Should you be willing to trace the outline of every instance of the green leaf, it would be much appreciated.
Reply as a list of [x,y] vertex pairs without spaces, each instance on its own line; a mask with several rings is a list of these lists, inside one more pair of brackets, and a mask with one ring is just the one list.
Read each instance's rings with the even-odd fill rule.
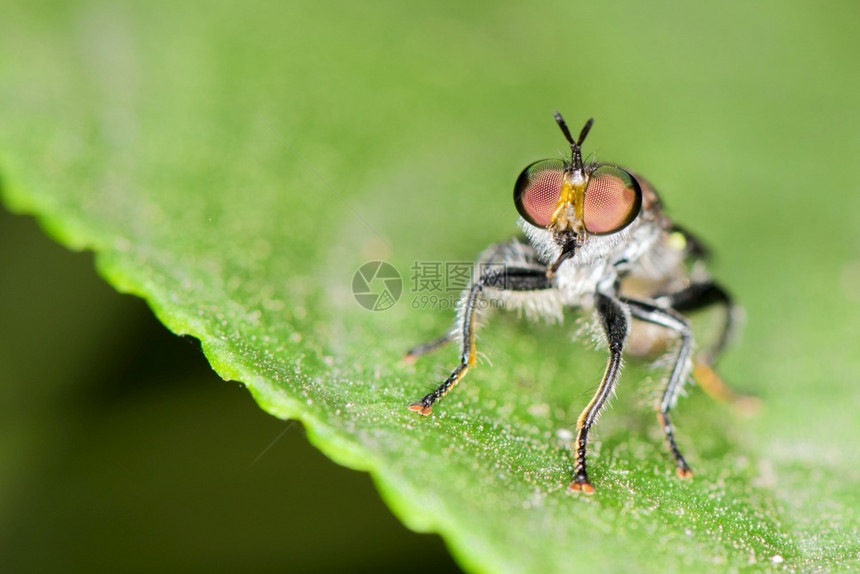
[[[193,335],[220,376],[245,383],[263,409],[276,416],[302,420],[313,443],[339,463],[371,472],[389,506],[411,529],[440,532],[464,567],[477,571],[666,570],[849,570],[858,566],[858,434],[860,289],[858,197],[846,172],[859,151],[858,77],[848,74],[858,49],[851,6],[701,6],[682,13],[673,5],[518,5],[295,3],[286,4],[88,3],[4,6],[0,32],[0,156],[4,200],[13,210],[37,215],[48,232],[70,248],[93,250],[100,272],[117,289],[144,297],[160,320],[176,333]],[[729,380],[762,397],[766,409],[749,419],[690,390],[674,416],[682,447],[698,472],[694,481],[677,481],[654,420],[651,400],[665,372],[630,359],[612,409],[601,419],[592,457],[593,498],[566,492],[571,463],[567,435],[600,376],[604,359],[578,331],[575,314],[563,326],[526,323],[500,314],[481,332],[480,349],[487,359],[425,419],[404,408],[438,383],[457,358],[451,348],[407,366],[399,360],[405,348],[448,330],[454,312],[433,307],[411,283],[415,262],[463,262],[516,231],[509,189],[521,167],[565,147],[549,112],[558,107],[573,125],[597,117],[586,147],[645,174],[660,188],[675,219],[706,237],[718,253],[717,274],[746,307],[750,324],[721,369]],[[354,273],[364,262],[390,261],[405,280],[400,302],[386,311],[368,312],[352,296]]]

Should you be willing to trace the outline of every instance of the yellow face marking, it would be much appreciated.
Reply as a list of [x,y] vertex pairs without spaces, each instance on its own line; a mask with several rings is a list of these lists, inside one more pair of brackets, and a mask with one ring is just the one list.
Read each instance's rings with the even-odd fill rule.
[[[584,198],[588,180],[583,171],[565,171],[560,195],[549,226],[562,230],[569,228],[578,233],[584,231],[583,217],[584,211]],[[571,217],[571,207],[573,208]]]

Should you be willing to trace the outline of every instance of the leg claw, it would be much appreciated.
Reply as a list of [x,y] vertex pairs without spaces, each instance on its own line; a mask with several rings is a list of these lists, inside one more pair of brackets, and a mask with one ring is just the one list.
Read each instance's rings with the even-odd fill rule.
[[569,489],[573,491],[580,491],[584,493],[590,495],[595,493],[595,489],[591,483],[585,478],[578,478],[573,481],[569,484]]
[[689,467],[685,465],[686,466],[680,466],[676,467],[676,472],[679,478],[685,479],[689,479],[693,477],[693,472]]
[[431,414],[431,406],[424,404],[420,402],[415,402],[408,405],[408,409],[412,411],[420,413],[422,415],[427,416]]

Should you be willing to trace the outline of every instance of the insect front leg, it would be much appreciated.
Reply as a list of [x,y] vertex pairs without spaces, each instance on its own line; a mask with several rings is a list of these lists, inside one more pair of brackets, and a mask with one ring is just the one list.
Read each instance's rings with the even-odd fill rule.
[[690,370],[693,341],[691,329],[686,319],[676,311],[672,309],[663,308],[654,301],[631,299],[624,299],[625,303],[629,306],[632,316],[638,319],[668,328],[678,333],[680,337],[680,345],[674,361],[672,370],[658,406],[658,418],[670,450],[675,460],[677,474],[684,479],[692,476],[692,471],[680,451],[676,443],[674,431],[669,415],[669,411],[675,404]]
[[[551,280],[547,278],[545,268],[535,267],[507,267],[503,270],[488,272],[476,280],[462,301],[462,307],[459,317],[456,331],[460,339],[460,361],[448,377],[433,391],[424,396],[421,400],[410,404],[408,408],[423,415],[430,415],[433,404],[443,396],[462,379],[476,360],[475,338],[477,307],[486,290],[492,290],[501,293],[508,291],[532,291],[552,288]],[[434,346],[434,342],[422,347]]]
[[576,460],[570,489],[592,494],[595,489],[588,480],[586,462],[588,433],[613,392],[619,377],[623,350],[629,330],[629,322],[622,303],[617,299],[608,295],[597,294],[596,307],[608,344],[610,355],[600,384],[594,396],[582,412],[577,423],[576,450]]
[[433,391],[423,397],[420,401],[409,404],[408,408],[425,416],[431,413],[432,405],[445,394],[464,377],[469,368],[474,365],[476,359],[475,340],[475,329],[476,307],[483,288],[482,282],[478,281],[473,284],[464,301],[461,315],[459,321],[459,331],[461,335],[460,362],[452,371],[450,375]]
[[[546,269],[532,247],[523,244],[516,240],[491,245],[481,256],[477,264],[487,266],[481,274],[485,276],[485,283],[494,288],[508,291],[544,289],[549,287],[549,283],[539,278],[536,284],[534,279],[524,279],[523,275],[532,275],[536,276],[545,275]],[[462,332],[462,326],[459,322],[454,329],[432,340],[408,349],[404,355],[404,361],[411,363],[421,356],[431,353],[456,340],[458,332]],[[507,268],[501,285],[498,279],[499,270],[492,271],[492,266]]]

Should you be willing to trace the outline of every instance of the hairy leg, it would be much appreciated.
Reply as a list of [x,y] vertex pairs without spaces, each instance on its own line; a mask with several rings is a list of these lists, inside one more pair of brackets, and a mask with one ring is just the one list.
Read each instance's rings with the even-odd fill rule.
[[674,429],[670,419],[669,412],[675,404],[690,370],[693,338],[688,322],[681,314],[674,310],[665,308],[653,301],[634,299],[623,299],[630,309],[632,316],[641,320],[666,327],[678,333],[680,337],[680,345],[673,363],[673,367],[658,406],[658,418],[670,450],[675,460],[677,473],[682,478],[692,477],[692,471],[679,449],[675,440]]
[[460,340],[460,361],[447,378],[434,390],[426,395],[419,401],[409,404],[408,408],[423,415],[430,415],[433,404],[448,392],[460,381],[474,364],[476,359],[475,340],[476,310],[478,302],[486,288],[502,292],[507,291],[534,291],[552,288],[551,280],[547,278],[545,269],[537,267],[505,267],[484,274],[474,283],[464,297],[457,327]]
[[656,297],[655,301],[662,306],[670,307],[681,312],[698,310],[717,305],[723,307],[725,315],[720,333],[715,343],[704,349],[694,359],[693,376],[706,393],[716,400],[732,404],[746,411],[755,411],[760,405],[759,399],[738,392],[722,380],[713,367],[722,352],[730,340],[737,319],[738,311],[729,293],[718,284],[712,281],[695,282],[676,292]]
[[617,299],[607,295],[597,294],[596,307],[609,347],[610,355],[600,384],[594,396],[582,412],[577,423],[577,432],[575,444],[577,448],[573,479],[570,485],[570,489],[591,494],[595,489],[588,480],[586,460],[588,433],[611,395],[619,377],[622,353],[629,329],[629,322],[622,303]]

